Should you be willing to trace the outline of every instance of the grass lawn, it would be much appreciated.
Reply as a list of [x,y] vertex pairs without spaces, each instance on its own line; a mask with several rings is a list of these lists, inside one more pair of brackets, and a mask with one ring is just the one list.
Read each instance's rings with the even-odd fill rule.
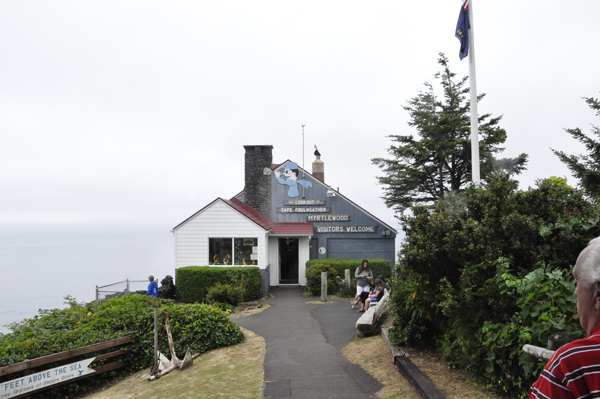
[[178,399],[215,398],[262,398],[264,374],[263,364],[265,352],[265,342],[263,338],[250,331],[243,329],[245,340],[239,344],[214,350],[203,354],[195,359],[193,366],[183,371],[177,369],[158,379],[150,382],[139,377],[149,370],[136,373],[101,391],[85,396],[86,399],[107,399],[160,398]]

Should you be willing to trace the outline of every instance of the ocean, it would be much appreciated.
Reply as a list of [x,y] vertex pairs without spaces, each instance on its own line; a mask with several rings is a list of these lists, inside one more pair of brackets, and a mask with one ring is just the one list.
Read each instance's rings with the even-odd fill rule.
[[131,290],[146,289],[148,275],[154,275],[158,283],[167,275],[174,275],[174,246],[171,226],[123,225],[113,225],[97,223],[45,223],[37,224],[0,225],[0,333],[10,333],[7,325],[37,315],[40,309],[66,308],[65,297],[71,296],[78,302],[89,302],[95,299],[95,286],[102,286],[129,279],[143,282],[131,285]]

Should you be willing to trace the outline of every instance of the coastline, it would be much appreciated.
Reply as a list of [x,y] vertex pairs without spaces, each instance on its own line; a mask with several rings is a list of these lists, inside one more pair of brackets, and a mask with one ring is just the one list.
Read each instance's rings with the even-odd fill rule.
[[95,299],[95,288],[125,280],[147,280],[148,275],[153,274],[159,281],[169,274],[174,276],[173,255],[173,237],[167,226],[145,225],[127,225],[100,223],[23,223],[0,226],[0,268],[3,272],[3,283],[0,289],[0,302],[12,305],[0,308],[0,333],[10,333],[5,325],[35,317],[41,309],[66,308],[65,297],[70,296],[78,302],[90,302]]

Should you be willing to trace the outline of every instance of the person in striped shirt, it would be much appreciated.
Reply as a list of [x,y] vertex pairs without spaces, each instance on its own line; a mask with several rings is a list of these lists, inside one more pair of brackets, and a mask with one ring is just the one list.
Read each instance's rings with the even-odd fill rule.
[[579,254],[573,273],[576,282],[577,312],[581,326],[587,333],[589,337],[571,342],[558,349],[549,360],[540,376],[530,389],[530,398],[556,399],[569,398],[600,398],[600,236],[589,242],[587,247]]

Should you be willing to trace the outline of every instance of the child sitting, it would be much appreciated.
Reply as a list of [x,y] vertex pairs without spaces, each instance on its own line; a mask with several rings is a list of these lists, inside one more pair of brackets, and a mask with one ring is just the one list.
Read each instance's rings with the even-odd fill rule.
[[386,291],[388,291],[388,294],[391,293],[391,288],[389,284],[385,281],[385,277],[382,275],[381,275],[376,278],[382,279],[381,280]]
[[377,278],[375,281],[375,288],[370,292],[368,296],[361,305],[359,312],[364,312],[369,309],[371,303],[376,303],[383,295],[384,287],[381,279]]

